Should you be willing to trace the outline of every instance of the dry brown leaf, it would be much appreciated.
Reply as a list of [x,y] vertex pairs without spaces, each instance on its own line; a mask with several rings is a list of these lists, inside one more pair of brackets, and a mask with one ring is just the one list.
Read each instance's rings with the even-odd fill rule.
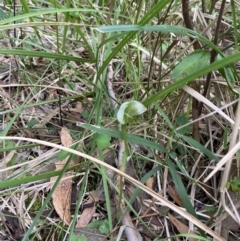
[[[183,233],[187,234],[188,233],[195,234],[194,232],[189,230],[189,227],[184,224],[177,219],[169,213],[168,212],[168,216],[173,225],[176,227],[179,232],[179,233]],[[192,238],[188,238],[189,241],[196,241],[197,239]]]
[[[52,196],[53,204],[54,207],[59,216],[63,221],[66,225],[69,225],[71,221],[70,207],[71,203],[72,182],[71,178],[70,179],[64,180],[63,180],[59,183]],[[73,175],[69,172],[64,175],[64,177],[70,176]],[[55,177],[50,179],[52,180],[50,181],[56,181],[57,178]]]
[[[61,142],[63,146],[68,147],[73,144],[73,140],[70,134],[68,129],[65,127],[63,127],[60,132],[60,134]],[[63,160],[55,163],[56,166],[56,170],[61,170],[67,162],[69,157],[68,157]],[[71,160],[70,164],[68,165],[70,166],[74,165],[74,160]]]
[[[70,177],[69,179],[60,181],[52,196],[53,204],[54,207],[59,216],[63,221],[66,225],[69,225],[71,221],[71,217],[70,208],[71,204],[72,184],[72,180]],[[67,147],[71,145],[73,142],[72,138],[67,128],[65,127],[64,126],[61,130],[60,135],[61,141],[63,146]],[[63,160],[55,163],[56,167],[56,170],[61,170],[66,163],[68,159],[68,157]],[[69,172],[63,175],[63,178],[67,177],[73,175],[71,174],[73,173]],[[51,177],[51,181],[56,181],[56,177],[52,178]]]
[[146,186],[150,188],[151,189],[153,189],[154,182],[154,178],[153,177],[149,177],[151,178],[148,178],[146,182]]
[[62,145],[66,147],[68,147],[73,144],[73,140],[70,134],[68,129],[66,127],[62,127],[61,131],[60,132],[60,136]]
[[77,102],[75,108],[70,108],[70,111],[73,112],[80,113],[80,115],[83,111],[83,107],[81,102]]
[[85,204],[90,204],[94,203],[95,204],[91,207],[87,208],[86,207],[83,211],[76,225],[76,228],[83,228],[87,226],[91,220],[96,210],[96,207],[95,202],[98,202],[100,197],[98,193],[96,191],[92,191],[88,199]]
[[168,195],[181,207],[183,207],[183,205],[178,193],[177,192],[175,188],[174,186],[173,188],[173,186],[169,184],[167,190]]

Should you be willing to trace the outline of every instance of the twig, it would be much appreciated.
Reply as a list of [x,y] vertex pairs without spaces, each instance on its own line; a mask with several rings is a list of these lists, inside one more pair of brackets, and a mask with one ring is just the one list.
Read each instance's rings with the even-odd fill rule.
[[[219,34],[222,18],[224,12],[224,8],[225,6],[226,0],[223,0],[221,6],[221,7],[218,18],[217,23],[216,29],[215,31],[214,42],[213,42],[217,47]],[[204,88],[203,94],[201,94],[205,97],[207,96],[209,88],[211,81],[212,72],[209,72],[207,76],[206,81]],[[212,48],[210,59],[210,64],[214,62],[217,54],[215,50],[213,49]],[[201,101],[199,104],[198,110],[198,114],[200,117],[202,110],[203,104]]]
[[[184,22],[187,28],[193,30],[193,28],[191,20],[189,13],[189,0],[182,0],[182,11]],[[196,42],[193,42],[193,45],[195,50],[200,48],[201,47],[198,41],[194,41]],[[191,41],[195,40],[194,39],[190,37]]]
[[[193,30],[193,28],[191,20],[189,13],[189,0],[182,0],[182,12],[184,21],[187,28]],[[193,98],[192,101],[192,116],[193,120],[197,119],[199,116],[198,117],[199,104],[198,100],[195,98]],[[200,142],[199,126],[199,122],[194,122],[193,125],[193,139],[194,139],[198,142]],[[198,49],[202,48],[201,47],[198,41],[194,41],[193,44],[195,50]],[[195,82],[194,84],[193,82],[194,88],[195,90],[199,92],[198,90],[199,88],[198,84]],[[194,156],[195,160],[197,160],[199,153],[195,151]],[[190,37],[191,41],[195,40],[194,39]]]

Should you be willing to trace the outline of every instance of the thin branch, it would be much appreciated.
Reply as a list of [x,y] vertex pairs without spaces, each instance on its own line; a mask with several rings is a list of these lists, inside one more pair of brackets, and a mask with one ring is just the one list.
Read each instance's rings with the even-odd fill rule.
[[[187,28],[193,30],[193,28],[191,20],[189,13],[189,0],[182,0],[182,12],[184,21]],[[193,120],[198,119],[199,115],[198,116],[199,103],[197,99],[193,97],[192,102],[192,116]],[[199,123],[200,122],[194,122],[193,125],[193,139],[194,139],[198,142],[200,142]],[[201,47],[198,41],[194,41],[194,39],[192,38],[190,38],[193,43],[194,49],[200,49]],[[195,90],[199,92],[199,87],[197,83],[193,83],[194,87]],[[199,153],[197,152],[194,153],[194,158],[197,160]]]
[[[221,6],[221,7],[218,18],[217,23],[215,34],[214,41],[214,43],[217,47],[219,35],[223,15],[224,11],[224,7],[225,7],[226,0],[223,0]],[[210,84],[211,82],[211,78],[212,72],[208,73],[206,81],[204,88],[203,96],[206,97],[208,93]],[[210,64],[214,62],[217,54],[215,50],[213,49],[212,48],[210,60]],[[202,112],[203,103],[201,101],[199,104],[198,115],[200,116]]]

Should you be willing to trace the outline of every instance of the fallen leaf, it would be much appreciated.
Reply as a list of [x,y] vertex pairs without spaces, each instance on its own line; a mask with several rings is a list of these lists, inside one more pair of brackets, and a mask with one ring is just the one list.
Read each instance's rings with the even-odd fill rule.
[[169,184],[167,188],[167,192],[170,197],[181,207],[183,207],[183,205],[178,193],[177,192],[175,188],[174,186],[173,188],[173,186]]
[[[71,178],[69,179],[60,181],[60,182],[56,188],[52,196],[53,205],[55,209],[59,216],[66,225],[69,225],[71,221],[71,217],[70,210],[71,202],[72,182]],[[65,174],[64,177],[70,176],[73,175],[69,172]],[[55,177],[56,178],[51,178],[52,181],[56,181],[57,178]]]
[[68,147],[73,144],[73,140],[70,134],[68,129],[65,127],[63,127],[60,132],[60,136],[62,145],[66,147]]
[[[53,204],[54,207],[59,216],[63,221],[66,225],[69,225],[71,221],[71,217],[70,208],[71,204],[72,184],[72,180],[73,179],[69,178],[65,180],[61,180],[55,190],[52,196]],[[73,142],[72,138],[67,128],[63,127],[61,130],[60,135],[61,141],[63,146],[67,147],[71,145]],[[61,170],[67,162],[68,161],[68,157],[63,160],[55,163],[56,168],[54,169],[58,170]],[[68,172],[63,175],[63,178],[67,177],[72,176],[72,172]],[[54,177],[50,179],[54,182],[58,179]]]
[[70,109],[71,112],[75,112],[81,114],[83,111],[83,107],[81,102],[77,102],[75,108],[70,108]]
[[96,191],[92,191],[88,199],[84,204],[85,205],[94,203],[92,206],[84,209],[76,225],[76,228],[83,228],[87,226],[91,220],[96,210],[96,206],[95,203],[98,202],[100,197],[99,193]]
[[[68,147],[73,144],[73,140],[70,134],[68,129],[65,127],[63,127],[60,132],[60,134],[61,142],[63,146]],[[61,170],[67,162],[69,157],[68,155],[68,157],[64,159],[61,161],[55,163],[56,167],[56,170]],[[74,164],[74,160],[71,160],[70,164],[69,162],[69,166],[73,166]]]
[[[176,227],[179,232],[180,233],[191,234],[195,234],[194,232],[190,230],[188,226],[187,226],[177,219],[172,215],[169,213],[168,212],[168,216],[173,225]],[[198,239],[192,238],[189,237],[188,240],[191,241],[195,241]]]
[[148,178],[146,182],[146,186],[153,190],[154,180],[154,179],[155,178],[152,177]]

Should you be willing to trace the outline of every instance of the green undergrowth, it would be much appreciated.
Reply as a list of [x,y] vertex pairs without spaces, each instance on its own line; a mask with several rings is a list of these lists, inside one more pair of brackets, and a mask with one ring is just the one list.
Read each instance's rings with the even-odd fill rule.
[[[1,173],[0,194],[2,207],[18,217],[20,214],[15,202],[8,198],[13,195],[22,209],[22,219],[27,218],[27,213],[33,210],[38,212],[26,226],[26,232],[22,232],[21,240],[41,240],[41,236],[51,241],[48,231],[56,227],[55,240],[85,240],[75,234],[75,226],[90,192],[101,189],[101,200],[96,201],[96,214],[90,222],[89,227],[96,229],[102,235],[108,235],[109,240],[126,240],[120,236],[125,227],[121,221],[126,212],[130,213],[133,224],[142,240],[165,240],[169,237],[194,237],[204,240],[211,240],[213,235],[210,231],[203,230],[202,225],[212,226],[214,221],[211,214],[201,215],[201,211],[216,206],[221,210],[219,187],[216,183],[222,183],[221,170],[208,182],[204,184],[204,179],[217,165],[228,150],[235,121],[236,103],[239,97],[239,38],[237,9],[238,5],[231,1],[231,10],[221,17],[229,23],[220,29],[221,34],[215,32],[213,28],[203,31],[207,27],[197,19],[193,24],[193,29],[187,28],[184,21],[177,12],[181,12],[181,2],[168,0],[154,1],[74,1],[10,1],[6,0],[0,6],[0,56],[1,60],[0,73],[0,100],[1,126],[0,137]],[[45,209],[54,209],[51,202],[52,195],[66,172],[70,171],[74,174],[73,183],[77,185],[73,192],[71,208],[72,222],[68,228],[57,215],[42,219]],[[140,184],[146,185],[151,178],[155,184],[148,186],[155,193],[162,193],[165,199],[171,201],[166,213],[159,217],[158,227],[163,222],[168,226],[157,229],[145,216],[137,205],[144,206],[143,201],[153,199],[143,191]],[[186,217],[179,219],[188,229],[188,220],[194,223],[195,234],[187,234],[176,225],[167,215],[179,216],[175,209],[171,207],[171,202],[186,209]],[[67,127],[73,139],[70,149],[60,149],[61,141],[59,134],[63,126]],[[120,185],[116,184],[117,175],[113,171],[115,167],[139,181],[139,186],[120,178]],[[226,186],[235,192],[239,191],[237,174],[229,173],[229,178],[225,182]],[[49,165],[63,159],[68,159],[62,170],[50,169]],[[99,163],[82,155],[74,165],[70,165],[82,152],[101,161]],[[126,210],[121,214],[121,201],[115,203],[116,195],[123,200]],[[121,143],[125,148],[120,161],[119,156]],[[197,6],[190,2],[191,8],[198,7],[203,11],[200,1]],[[168,193],[169,185],[173,186],[175,194]],[[49,183],[51,177],[57,177],[53,184]],[[210,25],[212,20],[207,19],[206,24]],[[165,206],[158,203],[157,209]],[[227,46],[223,46],[223,41],[227,41]],[[156,210],[150,214],[155,217]],[[18,235],[12,231],[9,235]],[[31,202],[32,195],[36,200]],[[198,43],[198,47],[190,42]],[[199,204],[201,209],[195,208]],[[114,167],[109,169],[107,165]]]

